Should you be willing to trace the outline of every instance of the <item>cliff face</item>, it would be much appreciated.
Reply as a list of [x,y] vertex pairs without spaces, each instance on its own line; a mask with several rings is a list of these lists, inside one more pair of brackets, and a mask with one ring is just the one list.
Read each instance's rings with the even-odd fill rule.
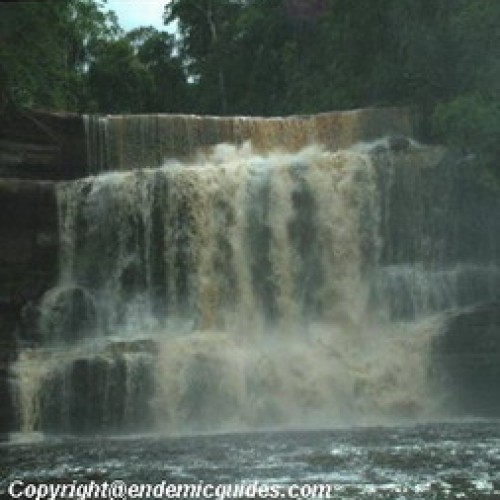
[[326,113],[318,115],[275,118],[243,117],[209,117],[205,116],[156,114],[144,115],[89,115],[61,114],[32,111],[17,115],[0,117],[0,178],[58,179],[73,179],[106,170],[124,170],[161,165],[166,159],[188,157],[199,151],[220,143],[240,144],[249,140],[258,151],[281,149],[292,152],[312,143],[322,144],[331,150],[344,148],[361,141],[369,141],[388,135],[400,135],[411,136],[413,132],[412,120],[408,110],[401,108],[382,108]]
[[29,111],[22,113],[0,115],[0,178],[51,179],[76,178],[85,170],[87,161],[86,154],[84,123],[80,115],[65,113],[50,113],[39,111]]
[[356,143],[393,135],[412,136],[413,130],[410,113],[404,108],[387,108],[383,109],[364,109],[341,112],[332,112],[315,115],[268,118],[250,117],[218,117],[187,115],[121,115],[102,117],[94,116],[86,117],[86,126],[88,133],[87,145],[90,171],[95,172],[110,170],[127,170],[161,165],[165,159],[185,159],[216,144],[225,143],[238,145],[251,140],[253,149],[258,152],[277,150],[295,152],[311,144],[321,144],[331,151],[347,148]]
[[448,387],[448,401],[455,414],[474,416],[498,416],[500,412],[500,386],[498,382],[500,378],[500,301],[482,304],[468,311],[452,315],[449,320],[446,330],[443,335],[436,339],[434,354],[434,367],[437,383]]
[[[99,249],[82,264],[88,274],[82,285],[100,280],[113,265],[117,242],[129,234],[131,244],[151,250],[151,289],[165,300],[165,239],[165,232],[177,230],[174,240],[180,249],[173,265],[181,296],[185,291],[190,262],[181,226],[191,223],[187,201],[192,202],[192,210],[211,197],[190,198],[192,184],[159,172],[151,182],[152,190],[130,189],[120,199],[118,187],[93,190],[103,177],[61,184],[57,181],[77,179],[104,171],[137,169],[161,165],[166,158],[190,159],[220,142],[240,144],[250,139],[257,153],[278,149],[293,153],[313,142],[333,151],[389,135],[390,140],[357,148],[374,171],[369,193],[374,204],[364,206],[359,230],[377,238],[361,244],[362,274],[371,277],[373,309],[387,311],[391,321],[404,323],[445,311],[448,316],[445,329],[434,344],[433,367],[436,383],[448,390],[453,409],[462,413],[499,414],[497,381],[500,362],[500,334],[499,307],[500,203],[496,194],[480,182],[477,165],[439,147],[418,147],[403,136],[412,136],[411,120],[406,110],[382,110],[362,110],[305,117],[275,118],[229,118],[159,115],[88,117],[34,113],[3,122],[0,144],[0,434],[13,429],[15,419],[8,370],[21,348],[40,345],[37,323],[41,296],[58,283],[59,222],[56,194],[59,185],[76,195],[65,200],[70,209],[80,196],[83,215],[75,220],[75,230],[79,230],[77,245]],[[324,229],[316,231],[317,215],[316,194],[329,183],[310,186],[305,180],[311,167],[298,161],[282,181],[296,183],[289,195],[296,218],[281,235],[302,260],[304,269],[319,269],[311,241],[321,242]],[[264,297],[263,304],[272,311],[275,292],[268,286],[272,265],[270,222],[266,220],[270,197],[269,180],[263,173],[263,181],[245,194],[254,200],[248,218],[249,243],[254,278],[251,285]],[[83,379],[101,384],[105,377],[123,386],[122,360],[108,373],[100,362],[79,362],[63,375],[87,392]],[[218,252],[229,260],[231,245],[223,242],[234,220],[225,206],[242,202],[231,197],[215,207],[222,228],[217,235]],[[127,263],[119,284],[125,293],[116,300],[127,301],[131,290],[143,287],[141,259]],[[76,285],[67,303],[77,316],[79,303],[86,310],[85,293]],[[316,289],[323,278],[321,272],[304,273],[304,289]],[[68,324],[59,324],[61,332],[78,333],[79,318],[70,316]],[[151,219],[141,221],[145,211],[138,206],[152,195]],[[92,233],[100,216],[110,223],[112,230]],[[138,172],[127,176],[138,185],[153,172]],[[179,217],[166,219],[165,210],[175,209],[168,204],[178,204]],[[206,319],[213,311],[211,294],[207,294]],[[130,234],[115,225],[115,214],[126,229],[131,224]],[[350,187],[340,183],[332,199]],[[161,301],[153,308],[164,315],[166,306]],[[353,226],[340,216],[333,225]],[[70,406],[79,409],[83,402],[77,397]],[[83,317],[81,332],[92,328]],[[147,229],[153,245],[145,245]],[[313,310],[317,305],[312,299],[306,305]],[[111,251],[99,251],[107,241]],[[199,192],[204,194],[205,184],[200,182]],[[340,178],[349,169],[338,169]],[[113,205],[115,197],[125,204]],[[353,185],[364,179],[351,178]],[[91,192],[97,197],[85,201]]]
[[500,192],[481,179],[481,169],[474,159],[464,157],[436,147],[433,152],[424,149],[413,154],[399,153],[395,168],[389,168],[384,151],[373,156],[378,169],[382,196],[385,201],[382,205],[383,246],[382,255],[383,266],[377,282],[377,291],[387,298],[383,305],[396,321],[406,321],[431,314],[444,315],[443,330],[433,341],[431,361],[431,373],[436,392],[442,391],[445,406],[451,415],[496,416],[500,414],[500,282]]
[[54,184],[49,182],[10,180],[0,180],[0,371],[0,433],[11,429],[13,424],[13,413],[9,388],[8,365],[15,357],[17,344],[28,345],[36,341],[30,337],[30,323],[35,320],[33,316],[34,306],[45,290],[51,287],[57,278],[58,236],[57,211]]

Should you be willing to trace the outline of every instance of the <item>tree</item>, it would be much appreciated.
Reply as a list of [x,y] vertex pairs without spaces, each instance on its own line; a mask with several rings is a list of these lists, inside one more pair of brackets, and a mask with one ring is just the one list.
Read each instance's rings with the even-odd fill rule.
[[154,82],[151,74],[143,63],[137,58],[132,45],[125,37],[117,40],[101,41],[94,49],[95,59],[90,65],[88,78],[90,93],[94,101],[93,106],[95,110],[108,113],[131,113],[151,110],[154,91]]
[[458,56],[455,61],[456,72],[453,91],[438,102],[432,113],[433,128],[439,139],[476,154],[482,162],[490,168],[499,177],[500,175],[500,35],[498,28],[500,21],[500,3],[494,0],[469,0],[460,2],[460,8],[455,9],[449,19],[450,37],[457,49]]
[[88,50],[96,40],[110,37],[117,33],[116,18],[101,11],[103,4],[90,0],[68,0],[64,2],[53,0],[41,2],[3,3],[0,7],[0,62],[2,107],[9,103],[16,106],[79,110],[84,106],[84,75],[89,56]]
[[191,78],[197,81],[202,92],[200,103],[206,112],[214,112],[218,111],[223,114],[228,114],[229,106],[226,87],[227,70],[225,63],[230,52],[228,46],[230,40],[231,26],[242,7],[244,2],[235,0],[173,0],[165,6],[164,19],[166,23],[177,21],[182,41],[180,47],[180,54],[186,65]]
[[137,58],[149,72],[152,78],[154,87],[149,104],[149,111],[160,112],[178,112],[184,110],[188,107],[187,98],[187,84],[181,61],[178,57],[174,56],[175,41],[173,36],[167,33],[158,31],[150,26],[130,31],[126,36],[135,48]]
[[0,92],[2,108],[8,103],[20,106],[102,112],[184,112],[261,115],[304,113],[378,105],[409,105],[422,116],[426,138],[462,145],[490,165],[500,165],[500,33],[500,1],[494,0],[176,0],[165,2],[164,23],[177,22],[178,33],[175,37],[146,26],[124,35],[111,12],[105,13],[103,0],[49,0],[42,2],[13,2],[0,4]]

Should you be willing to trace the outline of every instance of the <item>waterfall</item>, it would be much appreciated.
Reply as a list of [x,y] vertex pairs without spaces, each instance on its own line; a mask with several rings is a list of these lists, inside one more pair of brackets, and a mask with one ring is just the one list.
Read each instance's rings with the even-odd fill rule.
[[88,168],[88,174],[96,174],[105,171],[128,170],[145,167],[161,166],[166,158],[188,158],[198,152],[218,144],[240,145],[251,140],[254,150],[263,153],[278,149],[295,152],[314,143],[321,144],[332,151],[347,148],[360,140],[369,141],[388,135],[400,134],[411,135],[412,129],[409,113],[403,108],[378,108],[324,113],[315,115],[265,118],[259,117],[229,117],[159,114],[133,115],[84,115]]
[[[494,263],[471,262],[457,246],[453,262],[442,259],[457,242],[451,215],[445,210],[461,197],[455,192],[454,174],[447,170],[434,207],[422,201],[431,195],[424,177],[447,156],[442,148],[424,148],[409,142],[405,151],[395,152],[388,141],[336,151],[318,146],[266,148],[267,131],[255,148],[249,142],[205,148],[183,162],[171,160],[156,166],[173,149],[146,150],[165,125],[160,119],[136,117],[137,130],[118,118],[88,124],[93,162],[100,174],[57,185],[60,246],[59,281],[42,297],[38,322],[39,347],[25,348],[12,368],[21,430],[76,433],[141,431],[180,432],[386,422],[407,418],[431,418],[444,410],[441,395],[431,376],[430,355],[433,339],[440,334],[450,312],[481,300],[498,298],[500,275]],[[142,146],[136,150],[140,169],[110,172],[118,148],[113,144],[103,154],[103,133],[126,144],[125,127]],[[412,175],[415,199],[397,200],[409,192],[400,187]],[[306,127],[294,144],[302,146],[318,135]],[[121,136],[111,134],[109,127],[122,127]],[[474,290],[466,290],[472,278],[477,284]],[[291,137],[296,133],[292,126],[283,136]],[[201,143],[195,137],[186,151]],[[409,206],[411,221],[403,227]]]

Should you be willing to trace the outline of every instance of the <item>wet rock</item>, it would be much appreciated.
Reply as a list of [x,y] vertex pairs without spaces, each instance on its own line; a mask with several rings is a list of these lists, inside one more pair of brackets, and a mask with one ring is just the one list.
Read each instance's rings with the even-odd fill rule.
[[411,143],[409,138],[401,135],[396,135],[388,137],[388,145],[391,150],[395,152],[401,152],[406,151],[411,147]]
[[97,325],[97,314],[95,302],[93,297],[86,289],[76,286],[70,286],[68,287],[57,287],[48,291],[41,300],[38,326],[40,335],[44,338],[45,343],[50,342],[72,342],[84,339]]
[[31,339],[31,332],[23,331],[29,322],[29,311],[47,288],[51,287],[57,278],[58,240],[58,228],[57,211],[54,184],[49,182],[10,180],[0,180],[0,362],[0,433],[10,431],[14,425],[14,414],[8,379],[9,365],[16,355],[18,335],[24,334]]
[[59,370],[53,371],[45,381],[41,396],[41,407],[39,428],[44,431],[59,433],[93,434],[103,432],[121,432],[129,430],[147,429],[151,425],[152,415],[150,408],[153,395],[153,382],[154,356],[149,352],[142,352],[139,345],[135,345],[136,352],[120,352],[120,349],[107,349],[96,355],[79,357],[62,364]]
[[0,178],[7,178],[11,177],[27,179],[68,179],[82,176],[86,169],[87,160],[86,155],[86,144],[84,122],[81,115],[66,113],[59,113],[31,110],[6,113],[0,117]]
[[462,414],[481,416],[500,416],[500,386],[498,382],[500,378],[500,302],[493,302],[478,306],[471,310],[459,313],[451,318],[444,333],[436,340],[434,348],[434,362],[435,370],[438,374],[440,383],[450,396],[450,402],[454,410]]

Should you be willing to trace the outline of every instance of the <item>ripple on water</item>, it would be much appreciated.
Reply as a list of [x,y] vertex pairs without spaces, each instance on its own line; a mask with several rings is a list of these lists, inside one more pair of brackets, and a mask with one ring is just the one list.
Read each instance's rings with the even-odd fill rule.
[[296,483],[327,483],[333,486],[332,499],[416,500],[457,499],[491,500],[500,498],[500,423],[474,422],[464,423],[433,424],[402,428],[353,429],[298,432],[275,432],[210,436],[194,436],[182,438],[147,437],[126,439],[58,439],[27,443],[20,441],[8,445],[8,453],[0,453],[0,493],[5,492],[9,482],[15,478],[33,482],[56,481],[122,479],[129,482],[189,482],[240,483],[255,481],[285,486]]

